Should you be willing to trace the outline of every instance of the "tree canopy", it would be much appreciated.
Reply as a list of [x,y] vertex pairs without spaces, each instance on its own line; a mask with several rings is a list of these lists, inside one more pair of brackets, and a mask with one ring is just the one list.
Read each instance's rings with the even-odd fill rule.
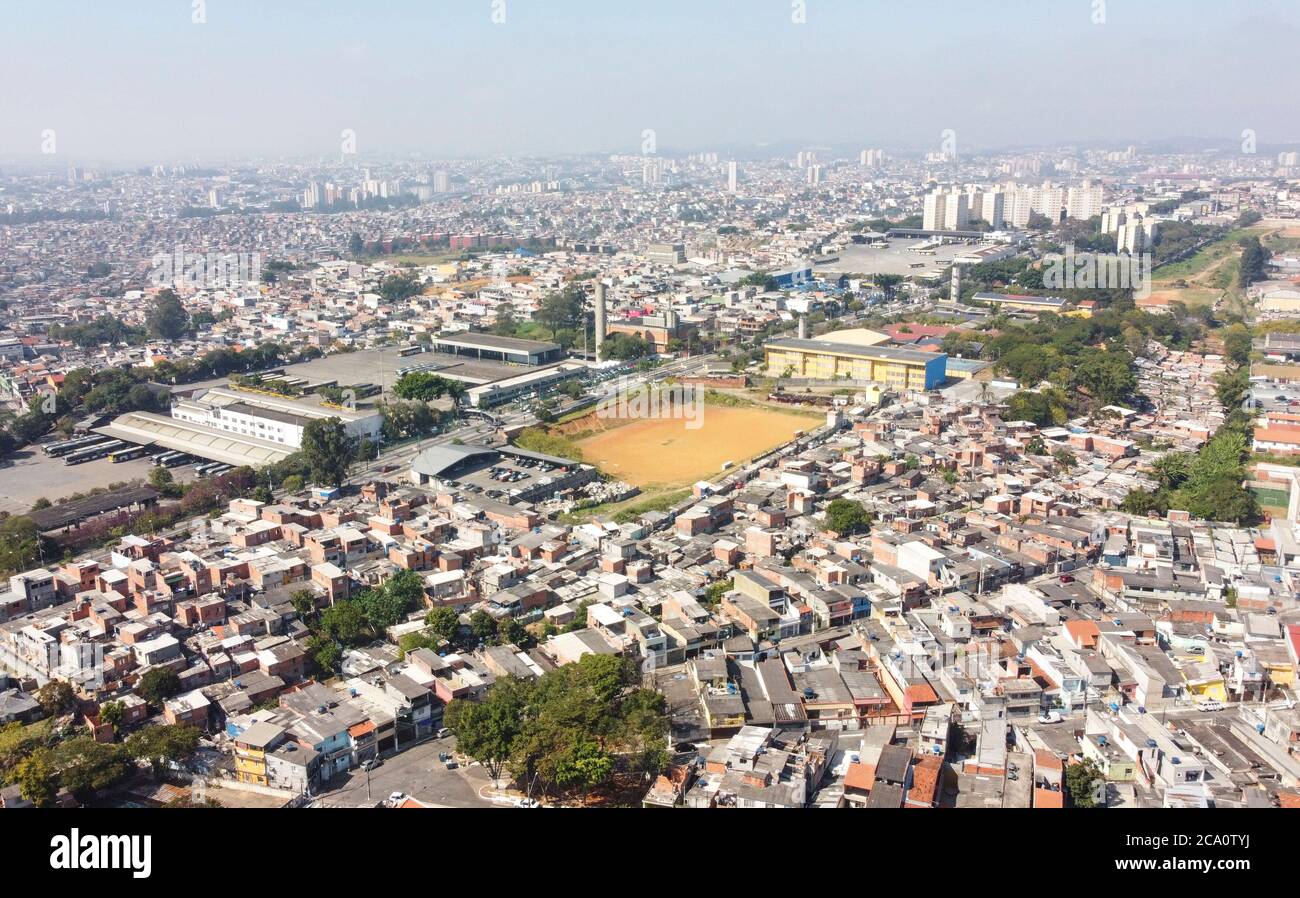
[[455,732],[461,749],[484,765],[495,778],[506,770],[521,783],[535,783],[544,794],[587,796],[593,790],[610,784],[619,772],[657,773],[667,761],[667,732],[664,697],[657,692],[637,687],[638,672],[630,659],[607,655],[587,655],[577,662],[549,672],[535,680],[499,679],[480,702],[454,700],[447,709],[447,725]]

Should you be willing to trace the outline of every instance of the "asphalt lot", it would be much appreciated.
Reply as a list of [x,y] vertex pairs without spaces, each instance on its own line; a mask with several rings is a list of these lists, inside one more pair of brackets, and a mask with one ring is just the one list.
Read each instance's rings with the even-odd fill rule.
[[480,790],[487,796],[492,786],[491,778],[483,768],[462,763],[456,770],[447,770],[438,757],[439,752],[454,752],[455,738],[427,741],[387,758],[369,773],[371,799],[367,801],[367,772],[358,768],[331,780],[329,790],[321,793],[314,806],[333,808],[365,807],[387,799],[392,792],[398,791],[423,802],[444,807],[511,807],[507,803],[480,796]]
[[[26,513],[37,500],[44,497],[54,501],[78,492],[84,493],[98,487],[107,487],[112,483],[141,480],[146,482],[153,467],[148,457],[114,464],[106,458],[71,466],[65,465],[61,459],[47,456],[40,449],[30,448],[7,457],[0,467],[0,512]],[[193,478],[192,470],[188,466],[170,469],[177,481],[187,481]]]

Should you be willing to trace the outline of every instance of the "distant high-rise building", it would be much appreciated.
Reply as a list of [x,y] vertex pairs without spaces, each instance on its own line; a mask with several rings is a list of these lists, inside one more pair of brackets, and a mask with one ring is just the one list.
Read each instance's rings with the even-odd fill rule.
[[736,161],[732,160],[727,163],[727,188],[730,193],[736,193],[738,185],[738,166]]
[[925,196],[923,214],[923,230],[944,230],[946,219],[946,205],[948,195],[941,190],[935,190]]
[[821,181],[822,165],[810,164],[806,171],[806,183],[811,186],[817,186]]
[[445,193],[449,191],[449,176],[447,171],[443,170],[437,170],[433,176],[433,190],[437,193]]
[[859,162],[861,165],[874,167],[882,165],[884,160],[884,154],[882,149],[863,149],[859,155]]
[[1034,212],[1047,217],[1055,222],[1060,220],[1060,214],[1065,202],[1065,189],[1046,181],[1041,185],[1031,189],[1031,203]]
[[1072,219],[1087,220],[1102,213],[1104,196],[1102,186],[1086,180],[1081,185],[1069,187],[1066,204],[1067,216]]
[[969,223],[969,212],[967,195],[958,187],[953,187],[946,200],[943,229],[950,230],[961,230],[966,228]]
[[979,203],[978,211],[972,207],[970,214],[972,219],[978,219],[988,223],[992,229],[1001,229],[1004,223],[1005,195],[1000,189],[992,188],[978,191]]

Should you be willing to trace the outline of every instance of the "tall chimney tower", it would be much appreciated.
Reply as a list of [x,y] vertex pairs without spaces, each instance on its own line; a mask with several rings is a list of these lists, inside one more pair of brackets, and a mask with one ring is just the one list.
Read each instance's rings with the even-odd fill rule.
[[606,297],[604,283],[598,280],[596,284],[594,305],[595,305],[594,327],[595,333],[595,355],[597,361],[603,361],[602,353],[603,345],[606,334]]
[[961,289],[961,265],[954,263],[952,267],[951,276],[950,295],[949,297],[950,301],[955,303],[960,301]]
[[798,339],[804,340],[808,339],[808,328],[806,315],[801,314],[798,319],[798,329],[797,333]]

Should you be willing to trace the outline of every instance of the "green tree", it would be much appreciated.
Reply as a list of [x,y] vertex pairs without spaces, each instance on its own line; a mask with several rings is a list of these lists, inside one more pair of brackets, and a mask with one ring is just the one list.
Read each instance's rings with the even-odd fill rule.
[[304,427],[300,454],[315,482],[337,488],[342,485],[356,456],[357,441],[348,434],[342,421],[337,416],[324,419],[313,419]]
[[549,294],[543,299],[535,316],[537,321],[550,331],[553,340],[558,339],[560,330],[577,328],[582,322],[584,315],[583,309],[584,295],[580,287],[571,285],[562,291]]
[[52,751],[54,762],[59,770],[59,778],[63,787],[80,796],[101,792],[125,780],[130,774],[131,770],[127,754],[120,745],[100,743],[88,736],[76,736],[57,745]]
[[438,606],[429,611],[425,619],[430,630],[441,639],[451,643],[456,643],[459,632],[460,626],[459,616],[453,608],[446,606]]
[[401,601],[382,588],[365,590],[356,600],[364,611],[367,620],[374,631],[380,633],[402,620],[404,616],[404,608]]
[[449,704],[445,713],[445,723],[456,735],[458,748],[482,764],[494,781],[498,781],[505,764],[512,755],[516,741],[520,733],[530,688],[515,678],[506,678],[493,684],[481,703],[457,699]]
[[30,517],[3,515],[0,519],[0,574],[8,575],[31,569],[40,560],[43,546],[43,539],[38,528]]
[[400,303],[419,294],[423,288],[419,277],[413,272],[402,273],[390,275],[381,282],[378,292],[385,302],[391,304]]
[[1257,236],[1249,235],[1238,241],[1243,250],[1239,261],[1238,284],[1242,287],[1247,287],[1254,282],[1265,279],[1267,275],[1266,263],[1269,257],[1268,251],[1263,248]]
[[839,498],[828,503],[825,516],[827,529],[843,536],[864,532],[869,529],[873,517],[861,503],[849,499]]
[[495,619],[484,611],[478,610],[470,614],[470,630],[478,640],[486,642],[491,640],[496,636],[497,628]]
[[1093,796],[1097,785],[1104,780],[1102,773],[1093,760],[1089,759],[1082,762],[1071,764],[1066,768],[1065,777],[1067,791],[1071,798],[1072,806],[1080,808],[1090,808],[1098,806]]
[[354,600],[340,600],[327,608],[321,613],[320,624],[323,632],[345,645],[356,645],[371,639],[372,632],[363,606]]
[[154,299],[146,316],[146,326],[149,336],[157,339],[176,340],[185,336],[190,326],[190,318],[176,293],[169,288],[161,291]]
[[181,685],[179,677],[174,671],[163,668],[151,668],[142,677],[136,689],[137,693],[147,701],[156,706],[160,706],[168,699],[174,696],[180,691]]
[[166,492],[174,482],[174,477],[170,469],[162,466],[157,466],[152,469],[149,474],[149,481],[150,485],[162,492]]
[[141,728],[126,739],[125,749],[131,757],[149,763],[155,777],[159,776],[168,763],[182,763],[190,758],[198,747],[200,734],[195,727],[181,725],[158,725]]
[[316,634],[307,639],[305,649],[312,661],[319,671],[326,675],[331,675],[337,671],[342,658],[342,647],[327,635]]
[[290,601],[296,612],[303,618],[308,618],[315,612],[317,605],[317,598],[316,593],[309,589],[300,589],[291,594]]
[[125,707],[121,701],[110,701],[103,704],[100,708],[99,718],[101,722],[111,727],[114,732],[117,732],[125,713]]
[[1168,452],[1152,463],[1152,470],[1158,481],[1162,490],[1174,490],[1178,488],[1185,482],[1189,475],[1192,458],[1188,453]]
[[1225,329],[1222,336],[1225,357],[1234,365],[1240,368],[1249,364],[1252,347],[1252,338],[1249,330],[1244,324],[1235,324]]
[[584,805],[588,791],[608,781],[612,773],[614,765],[613,758],[596,743],[588,740],[582,740],[570,746],[562,752],[555,764],[555,780],[557,785],[578,787],[582,794]]
[[67,713],[75,709],[76,705],[76,698],[73,688],[67,681],[59,680],[50,680],[39,689],[36,697],[44,712],[51,717]]
[[18,785],[22,797],[37,807],[44,808],[53,806],[58,790],[57,773],[50,750],[41,746],[19,762],[13,771],[10,781]]

